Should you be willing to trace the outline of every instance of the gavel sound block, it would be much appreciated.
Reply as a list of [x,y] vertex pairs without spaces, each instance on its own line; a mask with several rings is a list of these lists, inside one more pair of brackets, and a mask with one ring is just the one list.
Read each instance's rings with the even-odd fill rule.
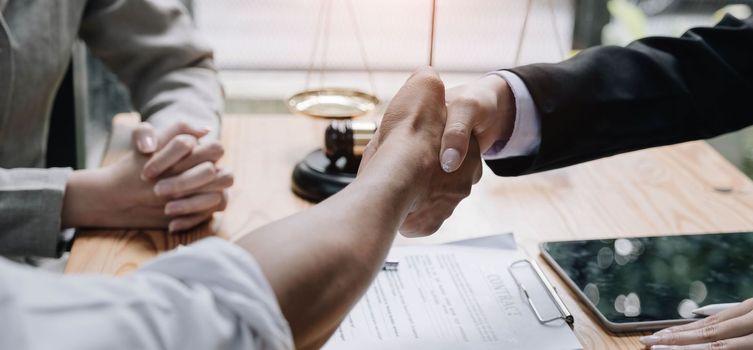
[[324,137],[324,148],[316,150],[310,153],[300,162],[295,167],[292,176],[292,189],[295,194],[302,198],[312,202],[319,202],[338,192],[354,180],[365,148],[374,135],[377,129],[377,123],[370,121],[334,120],[326,129]]

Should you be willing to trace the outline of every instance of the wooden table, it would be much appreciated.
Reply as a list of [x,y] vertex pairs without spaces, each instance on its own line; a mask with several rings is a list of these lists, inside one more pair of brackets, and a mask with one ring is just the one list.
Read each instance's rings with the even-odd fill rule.
[[[518,243],[532,256],[538,255],[537,244],[542,241],[611,237],[749,230],[753,229],[753,183],[703,141],[636,152],[550,172],[517,178],[498,178],[488,170],[469,198],[462,203],[440,231],[431,237],[411,240],[399,237],[395,244],[418,244],[435,243],[503,232],[514,232]],[[167,235],[159,231],[85,231],[75,242],[66,271],[70,273],[89,272],[121,274],[131,271],[160,252],[211,234],[217,234],[234,239],[260,226],[307,208],[309,204],[295,197],[289,189],[291,171],[295,163],[321,142],[324,124],[300,117],[273,115],[229,116],[224,119],[223,140],[226,150],[224,164],[232,168],[237,182],[230,192],[230,203],[224,214],[218,214],[212,224],[182,235]],[[624,335],[613,334],[600,327],[596,320],[542,260],[545,271],[559,289],[575,318],[575,332],[586,349],[641,349],[636,333]],[[117,118],[116,134],[108,156],[110,160],[118,155],[128,137],[127,118]]]

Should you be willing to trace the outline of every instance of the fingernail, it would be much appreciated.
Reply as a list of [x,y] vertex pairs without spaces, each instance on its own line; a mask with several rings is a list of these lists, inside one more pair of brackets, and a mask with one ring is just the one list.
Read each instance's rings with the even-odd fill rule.
[[651,350],[671,350],[672,348],[671,346],[663,345],[655,345],[651,347]]
[[651,335],[649,336],[644,336],[639,338],[639,341],[645,345],[650,346],[655,345],[659,343],[661,339],[661,337],[655,335]]
[[153,137],[151,136],[146,136],[146,137],[139,139],[138,142],[139,149],[143,152],[145,152],[150,153],[155,151],[156,149],[156,143]]
[[659,331],[658,331],[653,334],[654,335],[658,336],[659,335],[667,334],[673,332],[669,329],[663,329]]
[[448,173],[457,170],[460,164],[460,154],[458,150],[453,148],[448,148],[442,153],[441,158],[441,165],[443,170]]
[[163,196],[168,194],[172,192],[173,190],[173,186],[169,183],[161,181],[157,183],[154,187],[154,191],[157,196]]

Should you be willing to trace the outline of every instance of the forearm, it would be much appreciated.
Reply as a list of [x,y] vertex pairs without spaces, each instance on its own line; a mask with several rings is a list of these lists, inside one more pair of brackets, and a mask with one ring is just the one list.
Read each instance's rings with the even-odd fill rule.
[[[223,94],[213,62],[213,53],[211,48],[199,35],[190,15],[179,1],[132,0],[128,1],[103,0],[91,5],[83,16],[80,35],[95,55],[114,71],[122,82],[128,87],[134,107],[143,117],[161,130],[179,121],[184,121],[196,127],[209,127],[213,130],[208,137],[216,139],[219,135],[220,117],[223,106]],[[139,18],[133,18],[133,14],[138,14]]]
[[326,339],[367,287],[380,267],[393,240],[396,232],[416,196],[409,180],[417,178],[401,169],[398,173],[371,173],[358,178],[355,182],[328,200],[306,211],[257,230],[242,239],[239,244],[253,255],[269,280],[292,330],[298,348],[312,347]]
[[219,139],[221,126],[221,113],[224,107],[222,90],[216,72],[212,66],[211,59],[207,58],[201,62],[189,66],[178,68],[174,71],[162,75],[158,78],[150,81],[141,94],[142,98],[138,103],[137,107],[144,120],[148,121],[158,130],[162,131],[179,122],[184,122],[194,127],[201,128],[208,127],[210,131],[207,137],[211,139]]

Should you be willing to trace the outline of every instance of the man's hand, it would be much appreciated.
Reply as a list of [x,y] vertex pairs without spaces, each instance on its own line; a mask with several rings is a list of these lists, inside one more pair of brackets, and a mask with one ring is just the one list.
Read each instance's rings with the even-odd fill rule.
[[[252,254],[267,278],[294,336],[296,349],[319,349],[330,337],[348,311],[358,300],[376,275],[395,237],[395,233],[419,198],[425,198],[438,177],[450,178],[456,175],[443,172],[439,165],[439,148],[445,121],[444,87],[438,76],[430,69],[421,69],[410,78],[390,103],[378,133],[369,147],[355,181],[337,194],[305,211],[265,226],[240,239],[238,243]],[[322,283],[339,287],[322,289]]]
[[223,210],[227,202],[226,189],[232,185],[234,176],[228,171],[214,165],[224,155],[224,149],[218,141],[212,141],[199,143],[199,139],[207,134],[208,129],[198,129],[184,123],[177,123],[159,135],[149,123],[141,123],[133,133],[134,147],[144,155],[151,155],[151,159],[143,166],[140,176],[143,181],[157,181],[154,187],[154,193],[160,198],[167,201],[164,210],[164,214],[173,218],[169,224],[169,231],[178,231],[191,228],[210,218],[213,212]]
[[392,101],[386,111],[377,133],[365,150],[358,176],[368,171],[372,158],[378,155],[395,159],[395,163],[390,167],[379,166],[380,171],[391,171],[387,176],[405,177],[413,181],[413,186],[420,191],[400,229],[401,233],[407,236],[427,235],[436,231],[447,217],[451,215],[456,205],[470,193],[470,188],[481,176],[480,158],[477,145],[474,140],[469,140],[465,148],[472,156],[456,172],[449,174],[443,171],[439,164],[441,139],[445,128],[447,112],[444,97],[444,86],[436,73],[431,68],[422,68],[415,73],[401,89]]
[[753,299],[748,299],[737,306],[723,311],[717,314],[689,324],[668,328],[649,336],[641,337],[641,342],[652,349],[661,350],[668,349],[687,350],[707,350],[717,349],[722,350],[753,349]]
[[489,149],[496,141],[509,139],[513,129],[515,117],[515,104],[512,92],[506,81],[501,77],[494,75],[488,75],[474,82],[447,90],[447,108],[448,112],[447,121],[442,139],[441,163],[444,170],[450,172],[456,171],[469,155],[468,151],[472,141],[472,135],[477,140],[479,149],[483,152]]

